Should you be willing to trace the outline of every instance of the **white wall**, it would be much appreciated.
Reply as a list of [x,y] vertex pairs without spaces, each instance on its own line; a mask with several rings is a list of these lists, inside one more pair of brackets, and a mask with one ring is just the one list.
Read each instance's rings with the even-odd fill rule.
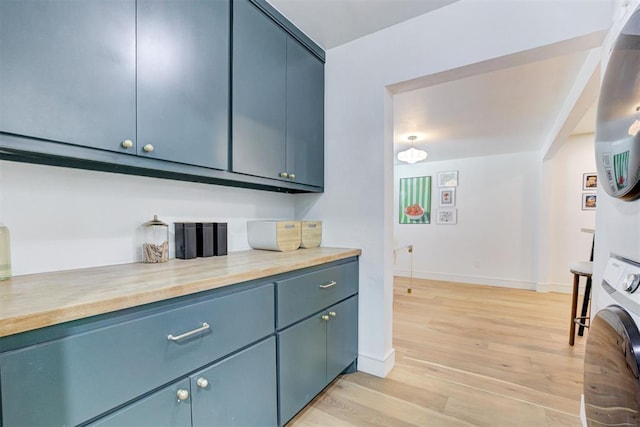
[[[250,219],[292,219],[294,215],[294,196],[268,192],[135,176],[0,161],[0,180],[2,187],[0,194],[1,220],[10,228],[13,271],[15,275],[140,261],[139,246],[140,226],[156,214],[173,229],[173,222],[188,221],[216,221],[229,223],[229,251],[248,249],[246,234],[246,221]],[[173,234],[169,242],[173,244]]]
[[[570,293],[572,280],[569,268],[571,263],[589,259],[593,235],[581,232],[581,228],[595,228],[595,211],[583,210],[581,205],[583,173],[595,172],[594,147],[594,134],[570,136],[543,169],[538,152],[461,159],[443,162],[426,162],[413,165],[399,165],[395,168],[394,191],[394,247],[414,245],[413,270],[411,274],[411,257],[404,251],[398,251],[393,273],[400,276],[421,278]],[[434,183],[432,189],[432,225],[398,224],[398,179],[412,176],[432,176]],[[436,225],[436,210],[438,206],[437,172],[458,169],[462,185],[456,188],[458,216],[458,225]],[[542,209],[548,216],[549,222],[538,228],[538,203],[545,203]],[[547,265],[546,276],[538,277],[539,263]],[[550,243],[542,248],[541,233],[548,233]],[[540,173],[547,173],[548,177],[541,179]]]
[[548,230],[550,245],[540,255],[548,258],[549,267],[547,282],[549,290],[570,293],[573,275],[569,272],[569,267],[573,262],[589,260],[591,250],[593,235],[581,231],[582,227],[594,229],[596,210],[582,210],[581,200],[583,193],[590,192],[582,189],[583,173],[595,173],[594,140],[594,134],[588,134],[569,137],[562,146],[551,159],[547,161],[550,165],[549,171],[551,175],[549,185],[544,191],[550,191],[550,196],[548,209],[550,218]]
[[338,246],[356,246],[362,248],[360,283],[359,369],[384,377],[393,366],[392,330],[393,211],[393,135],[392,98],[386,87],[406,81],[533,49],[549,44],[607,29],[611,18],[611,3],[602,1],[558,2],[521,1],[517,2],[464,0],[328,51],[327,56],[325,84],[326,193],[320,196],[299,198],[295,210],[309,218],[321,218],[326,225],[323,242]]
[[[413,267],[414,277],[482,284],[528,289],[536,289],[536,262],[535,251],[536,227],[532,226],[536,221],[540,173],[537,152],[469,158],[438,162],[426,162],[413,165],[396,165],[394,213],[395,240],[398,246],[414,244]],[[398,179],[413,176],[432,176],[432,223],[427,225],[398,224]],[[457,170],[459,174],[459,184],[456,190],[456,207],[458,211],[458,223],[454,225],[436,224],[436,213],[439,206],[439,196],[437,184],[437,172]],[[408,276],[407,261],[409,257],[399,255],[395,274]]]

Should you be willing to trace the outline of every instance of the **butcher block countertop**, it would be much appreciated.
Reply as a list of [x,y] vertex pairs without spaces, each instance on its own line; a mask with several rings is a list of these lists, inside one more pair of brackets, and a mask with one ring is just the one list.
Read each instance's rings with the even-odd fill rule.
[[278,252],[255,250],[232,252],[228,256],[201,258],[189,260],[173,259],[161,264],[149,264],[137,263],[17,276],[0,283],[0,337],[7,336],[56,324],[123,309],[275,275],[360,255],[360,249],[349,249],[321,247],[287,252]]

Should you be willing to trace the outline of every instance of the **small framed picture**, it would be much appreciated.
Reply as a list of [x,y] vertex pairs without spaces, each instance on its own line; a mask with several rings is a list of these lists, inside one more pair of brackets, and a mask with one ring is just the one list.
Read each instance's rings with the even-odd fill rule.
[[438,180],[438,187],[458,187],[458,171],[446,171],[444,172],[438,172],[437,176]]
[[456,203],[455,198],[456,193],[455,188],[440,188],[439,193],[439,206],[446,207],[454,207]]
[[597,173],[584,173],[583,176],[583,190],[587,190],[594,191],[597,189],[598,179]]
[[457,224],[457,209],[437,209],[437,213],[436,224],[446,224],[453,225]]
[[596,209],[597,201],[597,197],[596,193],[582,193],[582,210],[594,210]]

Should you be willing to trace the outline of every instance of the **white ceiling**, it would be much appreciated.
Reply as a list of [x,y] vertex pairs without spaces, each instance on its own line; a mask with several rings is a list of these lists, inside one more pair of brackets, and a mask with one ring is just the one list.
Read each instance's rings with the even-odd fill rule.
[[[407,136],[414,133],[418,138],[414,146],[428,150],[430,161],[486,155],[538,150],[542,149],[561,107],[575,80],[577,75],[587,56],[588,51],[552,56],[547,59],[460,78],[424,88],[394,95],[394,133],[396,153],[410,146]],[[459,0],[268,0],[271,4],[326,50],[447,5]],[[595,131],[595,104],[572,133],[589,133]]]
[[[469,157],[539,150],[548,136],[549,130],[585,59],[588,52],[580,52],[464,78],[425,88],[395,95],[394,100],[394,134],[397,151],[410,147],[407,136],[415,133],[419,137],[416,145],[426,150],[432,160],[445,160],[461,157]],[[588,131],[589,123],[583,123],[583,134]],[[589,128],[593,131],[594,122]]]
[[330,49],[382,29],[445,6],[460,0],[267,0],[279,11],[326,51]]

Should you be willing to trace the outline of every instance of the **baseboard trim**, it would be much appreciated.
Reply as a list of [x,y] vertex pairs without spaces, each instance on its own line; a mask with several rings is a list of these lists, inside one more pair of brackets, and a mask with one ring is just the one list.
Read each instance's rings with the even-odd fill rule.
[[550,288],[548,283],[537,283],[536,290],[537,292],[544,293],[548,293],[550,292]]
[[[512,279],[505,279],[490,277],[460,275],[445,273],[437,273],[419,272],[413,271],[413,278],[455,282],[502,287],[519,289],[534,290],[538,290],[538,284],[534,282]],[[394,275],[402,277],[411,277],[411,272],[406,270],[394,270]]]
[[569,294],[573,293],[573,289],[572,285],[568,284],[551,283],[546,285],[548,286],[549,292],[551,292]]
[[385,378],[393,368],[395,364],[395,349],[392,348],[385,356],[382,360],[373,356],[360,353],[358,356],[358,370],[381,378]]

